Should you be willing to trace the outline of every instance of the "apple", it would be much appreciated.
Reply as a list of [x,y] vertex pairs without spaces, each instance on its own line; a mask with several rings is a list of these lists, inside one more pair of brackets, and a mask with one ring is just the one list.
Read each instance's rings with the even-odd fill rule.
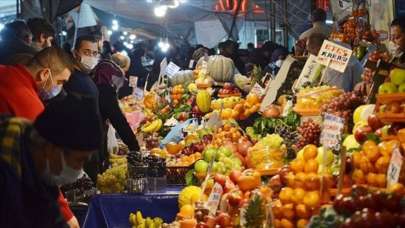
[[391,69],[390,76],[391,82],[397,85],[401,85],[401,84],[405,83],[405,71],[404,69],[396,68],[392,70]]
[[229,214],[228,213],[220,212],[216,218],[216,222],[218,226],[219,225],[222,228],[226,228],[231,225],[231,218]]
[[227,193],[235,189],[236,187],[234,183],[229,179],[226,179],[224,187],[224,192]]
[[200,160],[196,162],[194,166],[195,172],[198,173],[206,173],[208,169],[208,164],[207,162],[203,160]]
[[216,218],[212,216],[208,216],[210,215],[206,216],[205,215],[204,221],[205,219],[205,222],[208,226],[210,228],[215,228],[216,222]]
[[220,147],[218,150],[217,154],[217,158],[218,158],[222,155],[226,157],[228,157],[232,156],[233,152],[229,147]]
[[400,113],[401,111],[401,106],[399,102],[392,102],[389,106],[389,111],[393,113]]
[[221,174],[215,174],[214,179],[215,182],[219,184],[223,187],[225,187],[226,180],[226,176],[225,176]]
[[223,89],[224,88],[225,89],[232,90],[233,89],[233,85],[231,83],[228,82],[224,83]]
[[228,201],[230,205],[234,207],[238,207],[239,206],[241,202],[243,197],[242,196],[242,192],[239,190],[235,190],[231,192],[230,193],[228,197]]
[[368,124],[374,131],[384,126],[384,125],[378,117],[374,114],[373,114],[368,117]]
[[211,148],[206,149],[203,153],[203,157],[205,161],[210,162],[214,159],[215,159],[217,152],[217,150],[216,149],[211,147]]
[[234,181],[232,182],[237,183],[241,175],[241,171],[237,170],[233,170],[232,172],[231,170],[230,177],[231,181]]
[[371,133],[372,132],[372,128],[369,126],[363,126],[359,128],[355,131],[354,136],[357,142],[361,143],[367,140],[367,134]]
[[383,83],[383,84],[379,86],[378,91],[379,94],[389,94],[397,92],[397,87],[394,83],[390,82],[387,82]]
[[404,83],[400,85],[399,84],[398,91],[398,92],[403,93],[405,93],[405,83]]

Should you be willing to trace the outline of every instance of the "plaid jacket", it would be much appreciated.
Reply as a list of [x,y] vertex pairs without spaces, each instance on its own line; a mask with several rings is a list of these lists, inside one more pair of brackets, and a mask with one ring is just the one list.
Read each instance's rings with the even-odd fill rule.
[[42,182],[40,177],[36,172],[29,148],[29,134],[33,127],[29,121],[22,118],[12,118],[4,116],[0,118],[0,227],[66,227],[66,224],[60,213],[57,203],[57,198],[59,194],[58,188],[47,186]]

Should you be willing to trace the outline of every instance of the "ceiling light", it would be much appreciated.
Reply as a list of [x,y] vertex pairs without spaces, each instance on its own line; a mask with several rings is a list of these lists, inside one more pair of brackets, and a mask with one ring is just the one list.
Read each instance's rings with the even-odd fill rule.
[[136,39],[136,35],[134,34],[130,34],[129,37],[130,40],[132,40]]
[[167,6],[165,5],[159,5],[161,6],[156,6],[154,9],[154,13],[156,17],[164,17],[166,14],[167,10]]

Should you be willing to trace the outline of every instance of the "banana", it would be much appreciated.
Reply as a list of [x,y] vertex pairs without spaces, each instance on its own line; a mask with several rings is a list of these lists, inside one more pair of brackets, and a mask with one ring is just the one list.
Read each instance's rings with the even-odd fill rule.
[[145,222],[145,221],[143,217],[141,212],[139,211],[137,211],[136,216],[137,224],[140,224]]
[[129,220],[130,224],[133,224],[131,225],[136,226],[137,222],[136,219],[136,215],[134,213],[130,213]]
[[163,123],[161,119],[158,119],[153,121],[149,124],[145,125],[142,127],[142,131],[145,133],[152,133],[158,131],[162,127]]

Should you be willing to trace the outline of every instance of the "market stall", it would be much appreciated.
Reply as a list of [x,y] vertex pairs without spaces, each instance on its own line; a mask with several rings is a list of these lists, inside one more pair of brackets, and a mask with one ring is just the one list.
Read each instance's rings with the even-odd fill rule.
[[[405,70],[390,62],[390,56],[382,47],[379,33],[370,27],[367,8],[362,5],[355,8],[351,14],[323,45],[318,56],[303,58],[288,57],[281,67],[279,72],[269,80],[255,67],[248,76],[239,75],[231,59],[218,55],[202,57],[194,70],[182,71],[171,62],[161,69],[159,81],[148,91],[138,92],[121,100],[121,107],[140,143],[141,151],[129,151],[120,142],[110,152],[110,168],[98,175],[97,188],[100,193],[91,199],[84,227],[246,227],[402,227],[404,223],[405,170],[402,166],[405,149]],[[363,62],[362,82],[367,90],[362,93],[351,91],[320,83],[326,71],[332,69],[343,74],[352,55]]]

